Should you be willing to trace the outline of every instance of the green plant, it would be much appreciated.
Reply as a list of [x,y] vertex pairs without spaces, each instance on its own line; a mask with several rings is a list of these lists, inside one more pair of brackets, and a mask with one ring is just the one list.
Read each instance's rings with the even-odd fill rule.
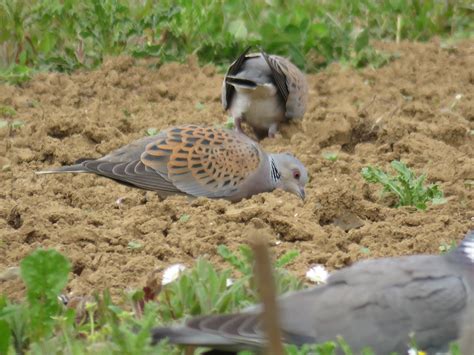
[[183,214],[179,217],[179,221],[183,223],[186,223],[188,220],[189,222],[190,216],[187,214]]
[[[60,315],[61,311],[61,306],[58,301],[58,294],[66,284],[70,266],[69,262],[59,253],[54,250],[43,250],[39,249],[28,256],[20,263],[21,276],[26,286],[27,303],[17,304],[11,304],[4,300],[0,312],[0,319],[3,327],[10,330],[13,337],[14,345],[17,352],[22,352],[29,344],[51,336],[55,323],[54,317]],[[9,343],[9,339],[4,338],[2,342],[4,345]]]
[[[255,283],[253,271],[253,251],[247,246],[242,244],[239,248],[240,256],[232,252],[224,245],[220,245],[217,251],[221,257],[234,267],[234,269],[242,274],[242,276],[239,280],[247,282],[250,287],[254,288]],[[283,255],[274,262],[275,278],[277,293],[279,294],[300,289],[303,287],[303,283],[293,275],[287,271],[284,267],[292,262],[299,254],[296,250],[290,250]],[[250,301],[252,303],[259,301],[255,290]]]
[[224,125],[225,128],[229,129],[233,129],[234,127],[234,119],[232,117],[228,117]]
[[127,247],[132,250],[137,250],[143,248],[143,246],[140,242],[134,241],[130,241],[129,243],[128,241]]
[[58,315],[61,309],[57,298],[59,293],[65,286],[67,282],[68,274],[71,268],[67,259],[55,250],[40,250],[36,251],[24,259],[20,264],[21,276],[27,288],[27,298],[29,306],[28,313],[30,316],[30,335],[31,340],[37,340],[50,334],[53,327],[52,317]]
[[0,80],[20,85],[39,70],[71,71],[80,68],[94,68],[107,56],[125,53],[137,57],[157,57],[161,61],[183,61],[188,55],[196,55],[202,63],[213,63],[221,67],[227,66],[244,47],[261,45],[269,52],[286,55],[305,71],[313,71],[334,61],[340,61],[356,67],[368,65],[377,67],[390,60],[391,56],[376,50],[371,44],[372,40],[392,40],[397,39],[426,40],[434,36],[468,36],[473,34],[472,7],[470,0],[461,0],[453,2],[407,0],[385,1],[363,0],[346,2],[342,0],[326,1],[305,0],[292,3],[281,1],[229,1],[199,0],[192,2],[185,0],[145,0],[141,1],[121,0],[86,0],[79,2],[71,0],[0,0],[0,40],[3,44],[0,50]]
[[452,240],[451,243],[443,243],[439,246],[439,250],[442,254],[447,253],[457,248],[457,244],[455,240]]
[[388,174],[379,168],[369,166],[362,169],[362,175],[365,180],[370,183],[380,183],[383,187],[382,192],[391,194],[397,197],[398,202],[396,206],[414,206],[418,209],[426,210],[428,201],[434,204],[440,204],[445,202],[443,194],[438,185],[434,184],[423,186],[427,175],[422,175],[418,177],[403,163],[399,161],[392,161],[391,166],[398,174],[394,176]]
[[148,128],[146,131],[146,135],[151,136],[153,136],[159,133],[158,129],[153,127],[154,128]]
[[0,116],[7,117],[12,117],[16,115],[16,112],[14,108],[9,106],[1,105],[0,106]]
[[21,120],[15,120],[11,121],[0,119],[0,128],[9,127],[13,130],[22,128],[25,124],[25,122]]
[[[198,259],[195,266],[191,269],[184,271],[177,280],[163,287],[157,298],[159,306],[158,311],[160,320],[164,323],[191,315],[219,313],[230,313],[249,305],[258,302],[258,295],[255,289],[255,283],[252,264],[253,260],[251,249],[242,245],[239,250],[240,255],[235,254],[222,244],[218,249],[218,253],[242,276],[237,279],[231,279],[233,269],[218,270],[207,261],[203,259]],[[276,261],[276,275],[277,289],[281,293],[302,288],[303,283],[283,268],[298,255],[293,251],[287,253]]]
[[[65,257],[53,250],[39,250],[26,257],[21,263],[21,274],[27,289],[27,302],[11,303],[4,297],[0,297],[0,354],[24,353],[33,354],[66,353],[71,354],[159,354],[184,354],[182,349],[164,342],[152,347],[150,343],[150,331],[156,325],[178,320],[193,315],[235,311],[257,301],[252,272],[253,257],[250,248],[241,245],[237,254],[222,245],[218,252],[234,269],[218,270],[204,259],[199,259],[193,267],[187,270],[176,280],[162,287],[158,294],[151,294],[145,289],[128,293],[125,299],[127,303],[119,306],[113,302],[109,292],[97,293],[75,309],[68,309],[58,302],[58,296],[65,284],[71,268]],[[294,355],[334,355],[339,348],[346,355],[352,354],[351,348],[340,337],[337,341],[299,347],[292,345],[286,346],[286,353]],[[301,288],[303,283],[283,269],[299,254],[295,251],[291,251],[274,261],[277,287],[282,292]],[[231,285],[228,281],[230,276],[236,273],[241,274]],[[459,354],[459,348],[454,343],[451,347],[453,354]],[[369,349],[364,349],[361,354],[368,355],[373,354]],[[241,355],[251,353],[241,351]]]
[[324,160],[325,159],[329,161],[334,162],[338,160],[338,153],[334,152],[327,152],[323,153]]

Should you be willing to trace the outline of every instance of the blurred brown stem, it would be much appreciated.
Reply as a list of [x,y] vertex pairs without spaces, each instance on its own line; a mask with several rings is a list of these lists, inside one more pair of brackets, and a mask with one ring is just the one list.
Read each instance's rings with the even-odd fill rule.
[[261,300],[263,304],[263,323],[265,331],[267,335],[268,342],[267,347],[267,353],[274,355],[283,355],[284,351],[282,341],[282,336],[280,327],[278,307],[276,301],[276,292],[273,272],[266,240],[256,233],[251,239],[254,241],[252,246],[255,257],[255,273]]

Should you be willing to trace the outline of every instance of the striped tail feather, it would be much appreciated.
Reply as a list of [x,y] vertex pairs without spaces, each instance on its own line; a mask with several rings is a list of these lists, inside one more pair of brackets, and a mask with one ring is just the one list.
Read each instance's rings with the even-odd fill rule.
[[74,164],[74,165],[52,168],[45,170],[34,172],[38,175],[46,174],[65,173],[90,173],[90,171],[85,168],[82,164]]

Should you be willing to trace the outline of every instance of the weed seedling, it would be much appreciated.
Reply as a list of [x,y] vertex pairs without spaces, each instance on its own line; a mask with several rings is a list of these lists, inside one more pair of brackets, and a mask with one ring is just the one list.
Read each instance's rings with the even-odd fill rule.
[[183,223],[186,223],[188,220],[189,222],[190,216],[187,214],[183,214],[179,217],[179,221]]
[[443,243],[439,246],[439,250],[441,254],[444,254],[449,252],[452,250],[456,249],[457,245],[456,241],[452,240],[451,243]]
[[132,250],[137,250],[142,248],[143,246],[140,242],[132,241],[128,242],[128,243],[127,247]]
[[16,112],[13,107],[8,106],[0,105],[0,116],[5,117],[12,117],[16,115]]
[[146,135],[150,136],[154,136],[155,135],[159,133],[157,132],[159,132],[157,128],[151,127],[146,130]]
[[224,125],[224,128],[230,129],[234,129],[234,120],[233,118],[229,116],[228,118],[227,116],[227,120]]
[[325,159],[329,161],[334,162],[338,160],[338,154],[335,152],[327,152],[323,153],[324,160]]
[[364,167],[361,172],[364,179],[370,183],[380,183],[383,187],[382,193],[388,193],[396,196],[398,200],[396,207],[403,206],[414,206],[418,209],[425,210],[429,201],[433,204],[441,204],[446,202],[443,194],[438,185],[434,184],[426,186],[424,184],[426,177],[424,174],[418,177],[403,163],[399,161],[392,161],[391,166],[398,174],[393,176],[385,172],[379,168],[375,168],[371,166]]

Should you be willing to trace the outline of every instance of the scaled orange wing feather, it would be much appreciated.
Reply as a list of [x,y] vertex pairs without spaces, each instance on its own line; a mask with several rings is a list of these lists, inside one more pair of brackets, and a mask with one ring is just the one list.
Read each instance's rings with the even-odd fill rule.
[[212,127],[203,127],[192,125],[185,125],[166,130],[164,135],[155,142],[148,144],[141,158],[142,163],[157,171],[172,182],[179,190],[192,195],[199,195],[211,197],[224,197],[235,193],[241,183],[259,167],[261,156],[255,143],[243,135],[230,131]]

